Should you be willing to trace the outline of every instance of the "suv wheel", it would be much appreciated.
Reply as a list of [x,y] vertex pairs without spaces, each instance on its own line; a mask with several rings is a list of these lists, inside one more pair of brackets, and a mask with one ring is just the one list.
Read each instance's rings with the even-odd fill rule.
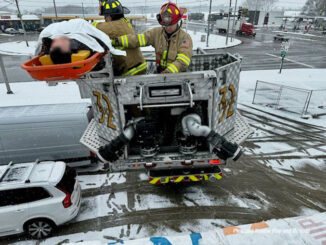
[[38,219],[30,221],[26,224],[25,229],[28,235],[34,239],[43,239],[48,237],[51,236],[52,232],[55,227],[53,223],[53,222],[50,221],[45,219]]

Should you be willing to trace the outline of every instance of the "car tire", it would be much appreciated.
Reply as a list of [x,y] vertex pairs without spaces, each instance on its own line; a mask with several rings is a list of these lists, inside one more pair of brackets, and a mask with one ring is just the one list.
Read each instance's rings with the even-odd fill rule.
[[30,221],[29,221],[24,225],[24,229],[25,231],[31,238],[36,239],[43,239],[51,236],[56,226],[55,225],[51,220],[45,219],[35,219]]

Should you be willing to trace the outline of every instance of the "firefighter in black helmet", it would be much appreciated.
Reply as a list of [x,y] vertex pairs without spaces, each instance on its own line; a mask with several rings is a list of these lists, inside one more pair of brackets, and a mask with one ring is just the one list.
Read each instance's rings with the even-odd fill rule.
[[[106,22],[94,22],[93,25],[97,28],[105,33],[113,40],[121,36],[135,33],[132,26],[129,21],[124,15],[130,13],[129,9],[123,7],[121,3],[117,0],[99,0],[100,7],[99,14],[104,16]],[[113,64],[114,74],[117,76],[130,76],[144,74],[146,73],[147,66],[145,61],[139,48],[127,48],[125,50],[128,56],[113,56]]]

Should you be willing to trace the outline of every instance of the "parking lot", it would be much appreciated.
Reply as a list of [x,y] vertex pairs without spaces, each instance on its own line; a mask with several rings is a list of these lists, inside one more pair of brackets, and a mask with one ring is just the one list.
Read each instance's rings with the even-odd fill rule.
[[[82,191],[83,199],[80,213],[74,221],[58,229],[54,237],[41,242],[32,242],[28,244],[59,244],[66,242],[89,240],[93,237],[100,238],[104,241],[118,241],[165,234],[173,235],[183,232],[199,232],[221,227],[257,222],[270,219],[312,214],[326,211],[325,200],[326,181],[324,177],[326,173],[325,138],[326,132],[324,128],[296,122],[279,116],[246,106],[240,105],[242,115],[247,119],[254,130],[254,134],[245,144],[245,154],[237,163],[231,162],[224,167],[224,176],[222,180],[215,182],[173,185],[163,185],[155,186],[148,183],[146,174],[141,172],[113,173],[83,171],[78,178],[82,185]],[[25,243],[27,238],[14,236],[4,239],[1,244],[17,242]]]

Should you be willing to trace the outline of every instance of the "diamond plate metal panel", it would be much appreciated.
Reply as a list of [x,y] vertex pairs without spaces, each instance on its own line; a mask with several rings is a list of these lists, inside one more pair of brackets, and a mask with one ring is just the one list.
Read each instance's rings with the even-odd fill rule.
[[234,143],[241,144],[253,133],[253,131],[249,125],[243,117],[238,111],[235,116],[234,125],[234,126],[233,130],[229,131],[225,136],[226,139]]
[[228,132],[233,129],[235,122],[236,113],[237,107],[237,100],[239,85],[240,61],[236,61],[226,66],[216,69],[217,76],[217,80],[216,85],[214,89],[213,110],[213,114],[212,121],[213,130],[217,132],[222,135],[226,134]]
[[94,111],[94,119],[95,123],[98,133],[99,137],[105,140],[110,141],[117,137],[121,132],[119,109],[116,96],[114,90],[113,83],[97,83],[87,82],[87,86],[88,86],[91,92],[91,98]]

